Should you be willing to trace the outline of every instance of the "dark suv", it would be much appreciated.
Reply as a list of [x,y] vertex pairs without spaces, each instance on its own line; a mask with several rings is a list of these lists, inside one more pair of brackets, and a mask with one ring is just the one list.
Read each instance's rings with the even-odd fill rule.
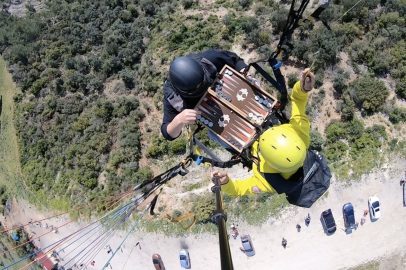
[[323,212],[322,211],[321,217],[322,219],[327,232],[330,233],[334,233],[336,230],[336,224],[333,215],[331,211],[331,209],[329,209]]
[[351,229],[355,228],[355,224],[354,209],[351,203],[346,203],[343,207],[343,216],[346,229]]

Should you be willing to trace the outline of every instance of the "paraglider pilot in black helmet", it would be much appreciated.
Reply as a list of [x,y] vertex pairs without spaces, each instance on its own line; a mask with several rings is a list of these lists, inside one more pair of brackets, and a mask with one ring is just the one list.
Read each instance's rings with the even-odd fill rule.
[[[226,64],[234,69],[243,72],[247,66],[241,58],[234,53],[228,51],[212,49],[196,54],[192,53],[186,56],[178,57],[170,63],[169,76],[164,85],[164,113],[161,131],[164,137],[168,140],[173,140],[180,136],[184,124],[188,124],[195,123],[198,112],[193,109],[214,81],[217,75]],[[219,143],[224,144],[214,133],[208,131],[209,138]]]

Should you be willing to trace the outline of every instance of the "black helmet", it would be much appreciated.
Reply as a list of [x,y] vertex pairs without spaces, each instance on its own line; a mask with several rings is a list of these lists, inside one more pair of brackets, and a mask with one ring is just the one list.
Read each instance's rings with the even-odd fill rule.
[[186,97],[198,97],[203,95],[207,89],[205,88],[206,82],[205,77],[205,73],[202,66],[197,61],[192,58],[188,57],[178,57],[170,64],[169,79],[175,91],[180,95]]

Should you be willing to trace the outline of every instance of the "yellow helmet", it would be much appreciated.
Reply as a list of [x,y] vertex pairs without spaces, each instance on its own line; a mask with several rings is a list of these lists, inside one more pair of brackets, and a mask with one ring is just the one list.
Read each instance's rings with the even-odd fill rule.
[[281,125],[282,126],[273,127],[264,132],[259,139],[259,149],[262,156],[267,164],[280,172],[292,172],[303,166],[307,151],[303,140],[292,130]]

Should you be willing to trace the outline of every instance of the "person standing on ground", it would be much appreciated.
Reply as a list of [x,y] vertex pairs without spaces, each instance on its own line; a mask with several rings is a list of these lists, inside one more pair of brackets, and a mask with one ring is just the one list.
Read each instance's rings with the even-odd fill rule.
[[287,241],[284,237],[282,240],[282,244],[285,249],[287,245]]

